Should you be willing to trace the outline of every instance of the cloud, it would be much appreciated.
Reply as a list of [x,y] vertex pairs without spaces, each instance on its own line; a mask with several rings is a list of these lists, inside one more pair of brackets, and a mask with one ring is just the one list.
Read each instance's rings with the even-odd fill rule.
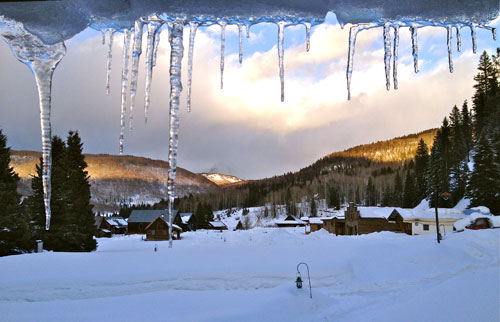
[[[303,43],[289,44],[285,52],[285,103],[280,102],[280,83],[278,75],[278,58],[276,45],[264,49],[259,47],[260,39],[277,36],[275,28],[253,28],[250,41],[244,44],[258,46],[247,54],[241,66],[238,61],[238,55],[229,50],[225,60],[224,89],[220,90],[220,28],[216,26],[207,29],[201,28],[197,31],[194,58],[192,113],[185,112],[187,66],[185,57],[182,78],[184,89],[181,99],[179,165],[193,171],[201,171],[214,167],[245,178],[260,178],[299,169],[329,153],[356,145],[389,138],[438,126],[454,104],[460,104],[472,94],[472,84],[478,57],[465,46],[462,54],[455,57],[455,73],[449,74],[446,54],[425,56],[425,50],[438,39],[427,41],[426,33],[420,33],[421,45],[420,74],[414,74],[409,32],[401,30],[398,76],[400,90],[386,92],[381,29],[364,31],[358,35],[352,82],[352,100],[348,102],[345,76],[348,29],[341,30],[338,25],[324,24],[313,28],[310,52],[306,53]],[[105,95],[105,71],[107,47],[100,44],[100,34],[87,30],[90,36],[81,41],[67,41],[68,52],[55,72],[53,86],[53,133],[65,137],[69,129],[78,129],[83,138],[85,153],[117,153],[120,117],[120,89],[122,38],[119,34],[115,38],[110,96]],[[4,128],[14,149],[40,149],[37,93],[32,76],[28,68],[16,61],[5,44],[0,46],[0,54],[5,62],[0,77],[0,127]],[[147,125],[143,122],[144,52],[141,61],[133,131],[125,133],[125,153],[167,159],[168,149],[169,44],[164,30],[153,79],[151,108]],[[228,47],[234,46],[235,27],[228,28]],[[286,37],[294,37],[295,33],[303,36],[303,29],[298,28],[285,32]],[[186,28],[184,46],[187,58],[188,32]],[[484,43],[491,42],[491,38],[485,38]]]

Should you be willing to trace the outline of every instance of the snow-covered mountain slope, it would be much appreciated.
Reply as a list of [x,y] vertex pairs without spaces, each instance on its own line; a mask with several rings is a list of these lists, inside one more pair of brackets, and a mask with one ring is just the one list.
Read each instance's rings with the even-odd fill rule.
[[[152,204],[167,198],[168,162],[133,156],[119,156],[103,154],[86,154],[85,159],[88,165],[87,170],[90,176],[92,202],[95,206],[94,211],[111,212],[118,210],[122,204],[130,205],[143,203]],[[18,151],[12,150],[12,161],[11,165],[20,176],[22,180],[19,191],[24,195],[30,195],[31,175],[35,174],[36,166],[39,162],[40,153],[31,151]],[[202,176],[181,168],[177,168],[176,185],[176,194],[182,196],[192,193],[214,192],[219,189],[217,185]]]
[[242,180],[235,176],[218,173],[201,173],[202,177],[203,176],[214,183],[220,186],[231,185],[244,183],[244,180]]
[[[357,236],[335,236],[322,230],[305,236],[303,229],[270,229],[260,228],[247,231],[196,231],[182,234],[182,239],[175,241],[172,249],[168,249],[168,241],[144,242],[141,235],[98,239],[97,251],[89,253],[54,253],[28,254],[0,258],[0,321],[186,321],[208,322],[213,321],[302,321],[499,321],[500,281],[498,229],[448,234],[441,244],[437,244],[433,235],[411,236],[386,232]],[[309,264],[313,298],[309,297],[307,270],[301,265],[303,289],[296,289],[296,265],[301,262]]]

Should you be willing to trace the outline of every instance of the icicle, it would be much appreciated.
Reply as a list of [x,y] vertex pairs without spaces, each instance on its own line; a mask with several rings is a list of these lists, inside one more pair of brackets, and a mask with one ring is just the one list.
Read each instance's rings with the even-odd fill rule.
[[147,28],[148,28],[147,38],[146,55],[145,73],[146,77],[145,86],[145,93],[144,97],[145,99],[144,108],[144,112],[145,122],[147,123],[148,112],[150,103],[150,96],[152,77],[153,62],[154,52],[154,45],[156,32],[161,26],[161,21],[156,19],[152,20],[149,20]]
[[131,131],[133,128],[133,113],[135,105],[135,101],[137,86],[137,80],[139,63],[140,57],[142,53],[142,44],[143,28],[144,22],[140,19],[135,21],[134,30],[134,36],[132,56],[132,68],[131,72],[130,93],[130,97],[131,101],[130,106],[130,116],[129,125]]
[[497,39],[497,32],[496,34],[497,29],[496,28],[492,28],[491,30],[492,32],[492,36],[494,41],[498,40]]
[[477,50],[476,36],[476,32],[474,24],[471,23],[470,26],[472,42],[472,45],[473,53],[476,54]]
[[357,33],[359,32],[359,25],[355,25],[350,28],[349,37],[349,41],[348,58],[346,74],[347,82],[348,100],[352,99],[351,98],[351,93],[350,88],[353,69],[353,63]]
[[127,88],[129,68],[129,50],[131,34],[130,35],[130,30],[126,29],[124,31],[124,42],[123,46],[122,67],[121,92],[121,108],[120,125],[120,129],[119,148],[120,154],[123,154],[124,133],[125,127],[125,116],[127,100]]
[[161,24],[156,30],[154,38],[154,47],[153,54],[152,67],[155,67],[156,65],[157,53],[159,48],[161,31]]
[[26,31],[21,24],[12,23],[8,23],[11,30],[3,31],[2,35],[9,45],[17,59],[28,66],[31,70],[35,77],[39,98],[42,145],[42,180],[43,198],[46,218],[45,229],[49,231],[51,218],[51,169],[52,165],[51,148],[51,123],[50,119],[51,109],[51,89],[53,72],[66,53],[66,48],[63,42],[58,43],[51,45],[46,45],[37,37]]
[[278,50],[279,68],[279,72],[281,88],[281,102],[284,102],[284,34],[285,22],[281,21],[282,22],[278,22],[278,44],[277,46]]
[[383,27],[384,50],[384,61],[386,80],[386,88],[389,92],[390,88],[390,75],[391,53],[391,48],[390,31],[390,27],[389,23],[385,23]]
[[246,33],[246,37],[247,39],[250,38],[250,29],[251,25],[248,23],[246,24],[245,25]]
[[304,23],[304,24],[306,31],[306,52],[309,52],[310,48],[310,43],[311,27],[311,23],[307,22]]
[[418,44],[417,31],[417,27],[411,27],[410,29],[411,33],[412,43],[412,53],[414,61],[414,69],[415,73],[418,73],[419,72],[418,63]]
[[395,25],[394,28],[394,39],[393,60],[393,77],[394,89],[397,90],[398,88],[397,72],[398,64],[398,57],[399,37],[399,25]]
[[457,52],[461,52],[461,26],[457,25],[456,27],[455,25],[456,30],[457,44]]
[[447,47],[448,53],[449,67],[450,73],[453,73],[454,69],[453,68],[452,51],[451,44],[452,32],[452,28],[451,26],[447,26]]
[[225,21],[221,21],[219,24],[221,27],[221,41],[220,56],[221,54],[220,61],[220,77],[221,75],[220,84],[222,90],[223,88],[223,80],[224,68],[225,48],[225,29],[227,24]]
[[195,37],[198,25],[197,23],[191,22],[190,25],[189,52],[188,50],[188,74],[187,87],[188,85],[187,92],[187,111],[190,112],[191,110],[191,99],[192,81],[193,61],[194,49]]
[[242,27],[243,27],[242,23],[238,23],[239,41],[239,63],[242,64],[243,56],[242,39]]
[[169,156],[168,160],[169,164],[167,185],[169,201],[168,205],[169,215],[169,248],[172,248],[172,235],[173,213],[173,207],[175,199],[175,187],[176,167],[178,142],[179,120],[179,98],[182,91],[181,72],[183,53],[183,38],[184,22],[177,20],[174,24],[169,38],[171,47],[170,64],[170,128],[169,151]]
[[104,30],[101,30],[102,38],[102,45],[105,45],[105,42],[106,30],[102,29]]
[[112,58],[112,49],[114,37],[115,30],[113,29],[109,29],[109,34],[108,53],[107,61],[106,84],[106,94],[110,94],[110,78],[111,74]]

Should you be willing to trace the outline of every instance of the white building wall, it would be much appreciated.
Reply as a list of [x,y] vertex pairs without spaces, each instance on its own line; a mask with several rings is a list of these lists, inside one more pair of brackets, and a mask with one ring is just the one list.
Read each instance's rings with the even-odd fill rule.
[[[434,234],[435,236],[436,232],[436,227],[435,223],[427,222],[413,222],[412,225],[412,235]],[[451,224],[441,224],[440,222],[440,230],[442,237],[445,233],[449,233],[453,231],[453,225]],[[428,225],[429,226],[429,230],[424,230],[424,225]],[[443,230],[443,226],[444,228],[444,233]]]

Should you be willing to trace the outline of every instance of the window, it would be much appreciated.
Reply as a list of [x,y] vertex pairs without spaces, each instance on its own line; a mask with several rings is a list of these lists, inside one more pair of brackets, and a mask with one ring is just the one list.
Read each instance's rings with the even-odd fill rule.
[[416,227],[420,225],[419,224],[418,222],[415,222],[415,225]]
[[425,231],[429,231],[429,225],[427,224],[423,224],[423,230]]

